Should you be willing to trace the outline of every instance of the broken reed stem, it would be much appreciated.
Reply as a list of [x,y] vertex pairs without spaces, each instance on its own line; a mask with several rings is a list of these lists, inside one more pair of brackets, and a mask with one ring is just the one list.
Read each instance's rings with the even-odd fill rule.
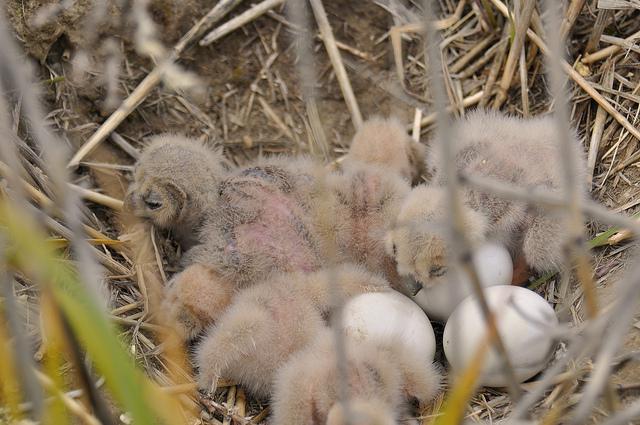
[[433,25],[434,17],[429,0],[424,0],[422,4],[424,13],[424,30],[426,35],[425,50],[425,59],[431,64],[432,76],[430,87],[433,94],[440,151],[442,155],[446,180],[446,205],[449,212],[448,231],[454,265],[461,265],[468,272],[471,279],[474,294],[480,306],[487,329],[490,335],[495,335],[492,342],[501,360],[501,367],[511,396],[514,402],[520,398],[522,390],[519,386],[504,343],[497,329],[496,320],[485,298],[480,281],[472,261],[471,249],[466,238],[460,191],[453,144],[456,138],[446,113],[446,94],[442,84],[443,78],[443,64],[437,39],[438,33]]
[[285,0],[264,0],[264,1],[254,6],[241,14],[226,22],[207,34],[199,43],[200,46],[206,46],[218,40],[239,28],[256,19],[275,7],[285,2]]
[[[602,107],[598,105],[593,127],[588,153],[587,162],[587,176],[590,189],[591,187],[598,153],[603,134],[607,116],[607,112]],[[603,84],[608,87],[611,87],[613,83],[613,70],[609,68],[605,70],[604,80]]]
[[[564,41],[570,32],[574,25],[576,20],[580,13],[584,5],[585,0],[572,0],[568,8],[564,18],[561,24],[560,33],[559,32],[560,40]],[[531,0],[531,1],[535,3],[535,1]]]
[[488,103],[493,93],[493,89],[504,60],[509,42],[508,44],[509,36],[508,25],[504,25],[499,47],[495,56],[483,89],[483,95],[479,102],[480,107],[485,107]]
[[516,18],[516,22],[515,35],[507,57],[501,81],[497,88],[498,92],[493,104],[493,109],[499,109],[507,98],[508,91],[511,85],[514,73],[523,48],[526,37],[526,32],[530,25],[536,2],[534,0],[524,1],[524,7],[521,12]]
[[[485,91],[479,91],[479,92],[464,98],[461,103],[462,107],[466,108],[474,105],[478,103],[483,98]],[[422,128],[430,125],[435,123],[437,119],[437,112],[433,112],[428,115],[422,118],[420,122],[420,127]],[[451,105],[446,107],[446,111],[450,113],[455,111],[455,107]]]
[[526,61],[526,53],[524,49],[520,53],[519,68],[520,83],[521,93],[522,113],[525,118],[529,118],[530,114],[529,102],[529,98],[528,91],[529,93],[528,80],[528,73]]
[[600,9],[598,12],[595,23],[590,34],[584,50],[585,54],[591,53],[595,51],[599,44],[602,35],[610,16],[611,16],[613,11],[608,9]]
[[321,0],[309,0],[324,44],[331,62],[337,79],[355,128],[357,130],[362,126],[363,120],[361,113],[348,76],[340,55],[334,36],[323,5]]
[[[521,48],[518,63],[519,67],[520,89],[522,109],[522,113],[523,117],[528,118],[530,115],[528,89],[529,91],[528,82],[528,70],[526,60],[526,50],[523,42],[523,47]],[[522,15],[522,3],[527,1],[525,0],[520,0],[515,2],[515,9],[518,16]]]
[[[611,45],[607,47],[593,53],[587,55],[582,58],[581,62],[585,64],[590,64],[598,61],[617,53],[624,48],[620,45]],[[636,39],[640,37],[640,31],[637,31],[628,37],[624,39],[624,44],[631,43]]]
[[[560,64],[564,72],[579,86],[623,127],[637,139],[640,140],[640,129],[635,127],[605,98],[596,90],[590,84],[587,80],[583,77],[569,64],[565,60],[561,60]],[[532,30],[528,28],[527,36],[537,45],[541,52],[547,56],[550,56],[550,50],[544,41]],[[506,17],[508,17],[508,10],[504,3],[500,0],[490,0],[496,8]]]
[[68,163],[68,168],[76,168],[85,156],[91,152],[111,134],[142,102],[161,81],[167,66],[176,61],[188,46],[239,4],[243,0],[221,0],[186,33],[173,48],[167,58],[153,69],[138,85],[134,90],[85,143],[76,153]]
[[95,203],[112,209],[116,211],[122,211],[124,208],[124,202],[107,195],[102,194],[89,189],[84,188],[70,183],[70,187],[80,195],[84,199]]
[[449,72],[453,74],[457,74],[474,58],[483,51],[484,51],[487,46],[495,40],[495,36],[491,34],[478,43],[470,50],[466,54],[462,56],[449,68]]

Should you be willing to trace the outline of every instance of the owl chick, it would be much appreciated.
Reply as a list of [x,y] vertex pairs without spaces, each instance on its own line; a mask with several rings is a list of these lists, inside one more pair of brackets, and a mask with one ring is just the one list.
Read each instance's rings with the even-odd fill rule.
[[[186,340],[191,340],[210,324],[214,322],[230,303],[233,295],[237,290],[265,280],[272,274],[283,272],[308,271],[317,270],[323,263],[311,208],[318,191],[315,184],[326,172],[321,165],[305,158],[274,157],[267,159],[261,159],[250,165],[230,172],[217,186],[217,201],[206,215],[205,221],[198,235],[199,244],[187,251],[181,260],[185,270],[173,279],[165,300],[165,308],[179,335]],[[199,297],[198,293],[212,295]]]
[[243,287],[265,279],[272,273],[295,271],[315,271],[322,265],[322,254],[311,209],[317,192],[316,183],[318,174],[326,173],[321,164],[305,158],[275,157],[261,160],[257,163],[233,172],[218,185],[218,203],[212,209],[199,235],[201,243],[187,252],[183,259],[185,265],[196,263],[205,264],[214,268],[223,279],[235,282],[237,286]]
[[177,241],[186,249],[196,243],[196,231],[202,225],[206,212],[214,207],[217,197],[217,186],[227,171],[221,152],[210,149],[198,141],[177,135],[166,134],[153,137],[151,142],[145,149],[136,164],[133,181],[129,188],[124,204],[135,216],[150,220],[156,227],[174,232]]
[[[535,190],[558,194],[562,193],[561,158],[557,151],[560,141],[551,117],[520,119],[493,112],[476,111],[455,124],[452,129],[455,139],[455,165],[459,174],[472,181],[475,176],[490,178],[528,190]],[[528,207],[525,203],[508,200],[483,191],[462,187],[463,223],[469,242],[476,243],[489,239],[498,240],[510,248],[514,257],[523,256],[528,266],[537,272],[556,270],[562,265],[563,251],[566,235],[562,217],[541,209]],[[442,280],[447,271],[447,249],[444,232],[449,215],[444,187],[446,180],[440,155],[433,154],[430,163],[436,171],[433,184],[415,187],[406,199],[398,215],[396,226],[387,236],[387,251],[395,256],[399,274],[411,276],[428,287]],[[576,189],[586,197],[584,156],[576,137],[572,135],[572,145],[575,157],[580,159],[580,172]]]
[[425,170],[425,150],[424,146],[410,138],[400,120],[396,118],[387,118],[375,117],[366,121],[353,137],[348,153],[342,162],[343,166],[348,166],[351,162],[355,161],[387,167],[398,173],[407,181],[417,183]]
[[364,265],[370,270],[384,275],[394,289],[402,289],[394,258],[385,252],[385,233],[392,228],[403,201],[410,191],[409,183],[393,173],[389,173],[387,168],[354,161],[344,167],[342,172],[332,174],[328,179],[328,186],[334,197],[335,204],[332,213],[336,218],[334,224],[334,235],[339,257],[347,261]]
[[[408,404],[417,400],[420,404],[430,402],[440,389],[440,375],[435,366],[412,356],[411,350],[403,350],[402,344],[391,342],[385,345],[371,342],[356,342],[346,337],[346,383],[349,399],[353,401],[353,409],[349,409],[357,423],[396,423],[409,413]],[[326,328],[310,346],[292,356],[277,373],[272,404],[274,425],[294,424],[311,425],[328,423],[343,424],[345,412],[340,403],[340,374],[337,367],[336,349],[334,335]],[[368,422],[363,412],[367,406],[376,406],[372,411],[381,411],[378,422]]]
[[236,291],[236,286],[233,282],[223,279],[212,267],[195,262],[173,277],[167,287],[161,310],[166,316],[168,324],[172,326],[182,340],[186,342],[192,340],[218,319],[231,303]]
[[196,360],[199,372],[199,381],[202,388],[208,390],[214,388],[218,379],[224,377],[238,382],[255,396],[267,399],[271,393],[274,373],[291,355],[309,344],[326,325],[324,318],[330,314],[332,297],[330,292],[332,287],[339,291],[338,295],[345,298],[366,292],[382,291],[390,289],[385,280],[355,265],[342,265],[335,268],[322,270],[312,273],[297,272],[280,274],[267,281],[245,289],[237,295],[230,307],[209,330],[197,349]]

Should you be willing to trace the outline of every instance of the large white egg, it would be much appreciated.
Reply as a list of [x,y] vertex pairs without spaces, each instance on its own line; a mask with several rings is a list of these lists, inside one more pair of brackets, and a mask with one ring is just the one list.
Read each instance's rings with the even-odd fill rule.
[[[430,318],[443,321],[447,319],[461,301],[473,293],[471,279],[464,271],[451,269],[452,276],[444,276],[437,282],[433,282],[431,286],[423,288],[413,296],[414,301],[427,313]],[[498,285],[508,285],[512,282],[513,266],[510,254],[502,245],[495,243],[485,243],[477,248],[473,253],[472,260],[480,282],[483,287]]]
[[[525,288],[510,285],[506,286],[501,285],[485,288],[484,292],[487,302],[495,317],[498,330],[504,344],[518,381],[523,382],[542,370],[549,358],[554,344],[550,331],[558,322],[553,308],[540,296],[534,292]],[[480,345],[486,338],[486,329],[484,317],[479,304],[474,296],[469,296],[454,311],[446,324],[443,336],[443,346],[446,357],[454,371],[461,371],[466,368]],[[502,372],[500,355],[492,348],[485,355],[479,384],[492,387],[505,387],[507,383]]]
[[347,335],[357,341],[370,340],[387,342],[394,341],[400,341],[409,349],[413,349],[416,355],[428,362],[433,361],[435,352],[435,336],[430,321],[424,312],[413,302],[407,297],[395,291],[374,293],[367,293],[356,296],[347,302],[343,309],[342,322],[343,329]]

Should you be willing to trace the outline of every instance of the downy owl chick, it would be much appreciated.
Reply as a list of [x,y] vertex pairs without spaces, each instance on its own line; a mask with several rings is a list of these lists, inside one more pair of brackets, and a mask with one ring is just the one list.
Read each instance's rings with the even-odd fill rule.
[[236,292],[236,286],[233,282],[223,279],[212,267],[195,262],[173,277],[167,286],[162,306],[162,311],[167,317],[167,321],[173,328],[181,339],[186,342],[195,338],[218,319],[231,303]]
[[[456,123],[452,128],[455,139],[455,166],[459,174],[470,180],[477,176],[489,178],[527,190],[534,190],[557,194],[562,194],[561,156],[558,151],[560,140],[551,117],[524,119],[502,115],[495,112],[476,111]],[[489,239],[497,240],[509,247],[515,257],[523,256],[528,266],[538,272],[557,270],[563,264],[563,247],[566,241],[566,232],[562,216],[537,208],[528,207],[525,203],[504,199],[487,192],[463,186],[461,195],[463,222],[467,237],[472,244]],[[446,180],[440,156],[436,152],[431,158],[431,164],[436,171],[432,185],[421,185],[413,189],[402,206],[395,227],[387,236],[387,251],[395,256],[400,274],[412,276],[427,287],[440,282],[447,271],[447,244],[445,240],[446,220],[450,219],[446,206],[445,184]],[[576,190],[586,197],[584,155],[576,137],[572,135],[572,148],[580,166]]]
[[[408,404],[416,400],[421,404],[430,402],[439,391],[440,375],[434,365],[427,363],[413,356],[410,350],[403,350],[402,344],[391,343],[355,342],[349,338],[345,338],[346,360],[346,382],[349,398],[355,402],[355,414],[359,412],[363,403],[373,405],[383,412],[380,416],[382,423],[388,423],[391,417],[395,424],[409,413]],[[309,425],[329,423],[340,424],[344,413],[340,405],[340,374],[337,366],[336,349],[334,335],[326,328],[311,345],[291,357],[277,373],[272,404],[274,425],[294,424]]]
[[321,164],[305,158],[276,157],[262,160],[253,165],[235,171],[218,184],[217,201],[200,233],[201,244],[192,248],[183,258],[184,264],[201,263],[213,267],[223,279],[235,282],[237,286],[244,287],[265,279],[272,273],[294,271],[315,271],[322,265],[322,256],[311,212],[311,205],[316,194],[317,174],[325,173]]
[[343,168],[342,172],[333,173],[328,179],[328,186],[334,197],[335,204],[332,213],[336,217],[333,231],[339,257],[344,260],[364,265],[370,270],[385,276],[393,288],[401,291],[400,277],[397,272],[394,257],[385,252],[385,235],[391,228],[410,189],[409,183],[397,175],[389,172],[387,168],[354,161]]
[[[323,262],[314,228],[316,223],[311,216],[310,207],[316,192],[316,173],[326,173],[321,165],[305,158],[271,157],[230,172],[217,186],[217,202],[206,215],[205,223],[198,235],[199,244],[187,251],[182,260],[185,271],[177,275],[167,291],[165,306],[179,334],[187,340],[192,339],[219,316],[230,303],[233,295],[238,289],[267,280],[269,276],[280,272],[311,271],[318,269]],[[219,294],[215,297],[193,297],[199,290],[204,294]]]
[[417,183],[425,170],[425,147],[409,137],[401,121],[396,118],[389,118],[375,117],[366,121],[353,137],[348,153],[342,162],[343,166],[347,166],[354,161],[386,167],[398,173],[407,181]]
[[209,330],[197,349],[196,361],[199,371],[199,381],[202,389],[209,390],[214,388],[219,377],[229,378],[239,383],[255,396],[265,399],[270,396],[275,372],[291,355],[311,343],[326,325],[324,319],[332,310],[330,293],[332,284],[340,297],[345,298],[366,292],[374,292],[389,290],[387,281],[356,266],[347,264],[313,273],[296,272],[279,274],[267,281],[245,289],[238,294],[229,308]]
[[202,224],[206,213],[214,207],[218,194],[217,185],[226,173],[226,169],[221,152],[213,150],[198,141],[177,135],[167,134],[153,137],[152,141],[144,150],[135,167],[134,179],[129,188],[124,204],[135,216],[149,220],[159,228],[173,231],[178,242],[186,249],[195,243],[197,230]]

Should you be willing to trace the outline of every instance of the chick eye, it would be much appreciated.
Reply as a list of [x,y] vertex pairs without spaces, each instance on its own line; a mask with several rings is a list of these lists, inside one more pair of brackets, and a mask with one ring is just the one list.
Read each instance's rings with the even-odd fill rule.
[[445,274],[447,270],[448,269],[444,266],[434,266],[430,268],[430,276],[433,277],[439,277]]
[[394,257],[398,256],[397,255],[397,248],[395,243],[393,243],[392,246],[392,252]]

